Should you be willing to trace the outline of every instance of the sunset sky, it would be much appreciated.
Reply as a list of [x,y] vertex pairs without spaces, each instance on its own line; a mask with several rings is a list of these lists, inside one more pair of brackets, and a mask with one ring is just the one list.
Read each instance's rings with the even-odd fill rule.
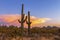
[[[32,22],[31,26],[44,26],[49,25],[60,26],[60,0],[0,0],[0,24],[13,25],[18,25],[16,26],[20,25],[17,20],[19,19],[21,15],[20,16],[21,12],[21,8],[22,2],[24,5],[24,12],[27,16],[28,9],[31,13],[30,12],[31,16],[31,22]],[[26,27],[26,24],[25,25]]]

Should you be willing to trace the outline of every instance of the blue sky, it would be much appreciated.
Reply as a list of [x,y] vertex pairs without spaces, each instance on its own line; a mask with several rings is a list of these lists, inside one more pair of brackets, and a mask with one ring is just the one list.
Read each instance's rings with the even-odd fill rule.
[[[42,22],[47,19],[44,19],[44,18],[51,18],[52,20],[46,21],[45,25],[47,23],[47,24],[51,24],[51,25],[54,24],[54,25],[57,25],[60,26],[60,0],[0,0],[0,24],[6,24],[7,21],[7,25],[10,20],[10,22],[14,20],[14,22],[12,24],[14,24],[15,23],[15,19],[16,21],[18,20],[17,18],[19,17],[16,17],[16,15],[15,14],[21,14],[21,6],[22,6],[22,2],[24,4],[24,13],[27,14],[28,11],[32,12],[30,14],[31,14],[31,16],[35,16],[35,17],[39,18],[38,20],[35,21],[39,23],[40,18],[43,18]],[[9,14],[12,14],[9,16]],[[3,17],[2,15],[4,15]],[[11,15],[13,15],[12,17]],[[9,18],[9,17],[11,17]],[[16,17],[16,18],[15,17]],[[17,19],[17,20],[16,20]],[[41,21],[40,21],[41,22]],[[20,24],[19,24],[20,25]],[[35,24],[34,24],[35,25]],[[39,25],[40,25],[40,24]]]
[[31,12],[32,17],[33,16],[45,18],[44,17],[56,19],[58,19],[59,21],[60,17],[60,0],[0,0],[0,14],[20,14],[21,12],[21,4],[24,3],[25,7],[24,6],[25,12],[26,15],[29,9]]

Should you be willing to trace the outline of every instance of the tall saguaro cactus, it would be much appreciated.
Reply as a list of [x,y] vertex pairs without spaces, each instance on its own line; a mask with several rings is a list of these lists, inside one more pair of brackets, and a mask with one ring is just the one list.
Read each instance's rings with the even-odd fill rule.
[[22,4],[22,8],[21,15],[21,20],[18,20],[19,23],[21,23],[21,31],[23,37],[24,25],[25,20],[26,22],[27,16],[25,18],[24,9],[24,4]]
[[30,24],[31,26],[30,17],[30,11],[28,11],[27,21],[26,22],[28,25],[28,35],[30,35]]

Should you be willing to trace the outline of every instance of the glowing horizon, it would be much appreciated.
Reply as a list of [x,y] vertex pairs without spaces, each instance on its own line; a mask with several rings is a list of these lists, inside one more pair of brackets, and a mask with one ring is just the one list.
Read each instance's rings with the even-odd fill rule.
[[[22,18],[18,15],[14,15],[10,14],[11,15],[1,15],[0,18],[0,22],[5,22],[2,24],[7,23],[9,24],[7,25],[12,24],[12,25],[15,24],[19,24],[18,21],[18,19]],[[52,20],[49,18],[38,18],[34,16],[31,16],[31,22],[32,22],[31,26],[33,26],[37,24],[45,23],[47,21]]]
[[[1,15],[0,17],[0,21],[1,23],[0,24],[12,25],[19,26],[20,24],[18,21],[19,18],[20,20],[21,16],[17,14],[9,14],[11,15],[5,14],[7,15]],[[54,20],[50,18],[40,18],[33,16],[31,16],[31,19],[30,19],[32,23],[31,26],[42,26],[45,24],[45,25],[49,25],[45,23],[49,23],[47,22]],[[28,26],[26,25],[28,24],[24,23],[25,26]],[[41,25],[41,24],[42,24],[43,25]],[[56,26],[56,25],[55,24],[55,26]]]

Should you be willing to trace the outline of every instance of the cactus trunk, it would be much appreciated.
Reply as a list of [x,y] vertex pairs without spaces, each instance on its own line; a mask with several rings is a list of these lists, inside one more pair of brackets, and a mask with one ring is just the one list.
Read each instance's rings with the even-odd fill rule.
[[24,11],[24,4],[22,4],[22,8],[21,15],[21,20],[18,20],[19,23],[21,23],[21,33],[23,37],[24,25],[25,20],[26,22],[27,16],[25,18]]
[[31,32],[30,31],[30,24],[31,26],[30,17],[30,12],[28,10],[28,21],[26,22],[28,25],[28,33],[29,37]]
[[22,8],[21,15],[21,22],[20,20],[21,26],[21,33],[23,37],[23,32],[24,24],[23,26],[24,21],[23,23],[24,17],[24,13],[23,9],[24,11],[23,7],[24,9],[24,4],[22,4]]

